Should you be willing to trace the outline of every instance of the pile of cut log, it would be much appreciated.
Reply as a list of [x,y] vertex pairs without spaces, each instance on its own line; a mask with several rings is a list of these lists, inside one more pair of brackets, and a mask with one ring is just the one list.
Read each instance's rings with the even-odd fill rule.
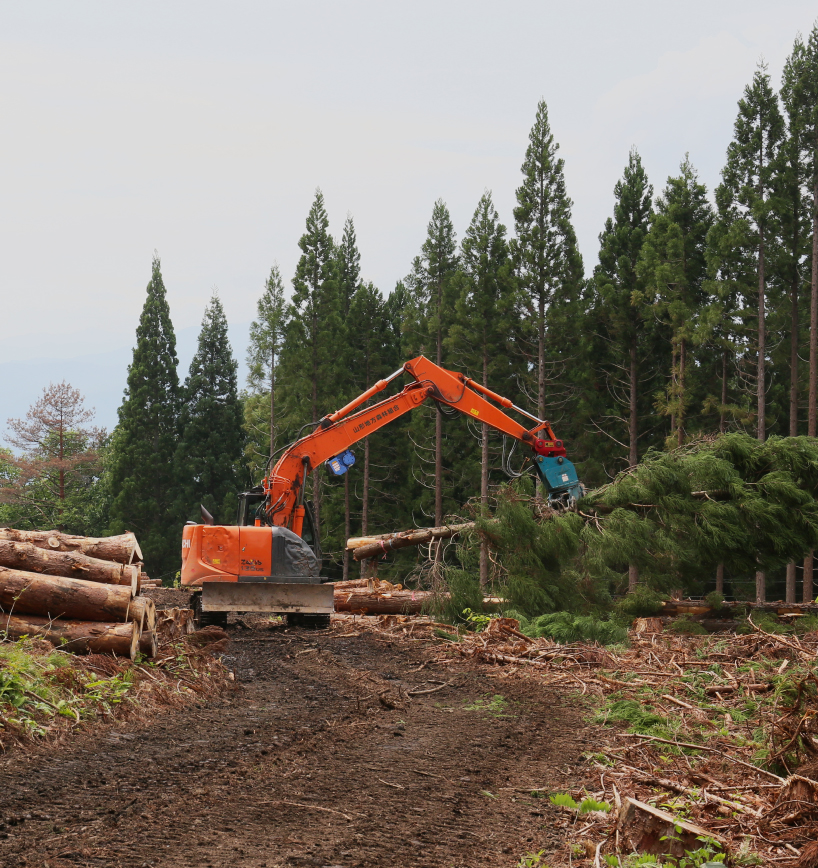
[[[62,650],[78,653],[108,652],[133,659],[138,652],[152,658],[157,652],[157,616],[154,602],[140,593],[142,555],[134,533],[104,538],[81,537],[53,531],[28,531],[0,528],[0,635],[13,640],[25,635],[44,639]],[[177,632],[191,632],[192,614],[178,617]]]
[[420,614],[425,603],[431,600],[433,593],[429,591],[407,590],[400,584],[394,584],[374,578],[353,580],[333,583],[335,611],[362,614]]

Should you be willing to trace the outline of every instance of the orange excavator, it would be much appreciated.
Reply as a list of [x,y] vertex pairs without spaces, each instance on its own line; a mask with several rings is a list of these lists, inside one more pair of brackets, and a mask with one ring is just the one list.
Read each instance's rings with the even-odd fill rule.
[[[308,474],[323,463],[332,475],[343,476],[356,461],[349,447],[430,399],[446,414],[457,411],[478,422],[485,423],[515,441],[507,457],[504,450],[504,469],[512,476],[508,461],[518,442],[530,450],[529,460],[551,503],[569,505],[584,492],[561,440],[557,439],[549,423],[534,416],[461,373],[449,371],[419,355],[337,411],[319,420],[313,431],[285,447],[271,472],[269,460],[266,475],[258,487],[239,496],[238,520],[236,526],[217,526],[203,509],[203,524],[188,523],[183,530],[181,584],[194,590],[192,605],[200,624],[225,623],[228,612],[258,612],[286,614],[290,622],[319,627],[328,624],[333,608],[333,588],[320,578],[321,553],[305,491]],[[358,409],[404,372],[412,379],[399,393],[362,409]],[[509,409],[536,423],[528,429],[504,412]]]

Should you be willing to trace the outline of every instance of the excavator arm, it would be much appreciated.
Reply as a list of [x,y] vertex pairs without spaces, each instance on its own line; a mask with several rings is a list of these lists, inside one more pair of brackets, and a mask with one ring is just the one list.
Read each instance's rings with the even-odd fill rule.
[[[551,500],[567,502],[580,496],[583,491],[572,463],[568,460],[562,441],[557,440],[549,422],[540,420],[463,374],[444,369],[421,355],[409,361],[388,378],[380,381],[341,409],[321,420],[314,431],[288,447],[262,484],[266,495],[264,513],[265,524],[289,528],[300,537],[303,529],[305,484],[308,472],[327,462],[334,475],[341,475],[355,462],[348,448],[431,398],[528,446],[532,452],[533,465]],[[399,393],[359,411],[360,406],[385,389],[390,382],[404,372],[414,379]],[[528,430],[499,407],[513,410],[535,422],[534,426]]]

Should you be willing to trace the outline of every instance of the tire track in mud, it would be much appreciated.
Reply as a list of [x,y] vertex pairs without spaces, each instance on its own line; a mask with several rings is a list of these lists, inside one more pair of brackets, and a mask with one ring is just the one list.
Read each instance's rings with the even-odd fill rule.
[[11,755],[0,760],[0,865],[12,867],[110,866],[278,868],[282,866],[442,866],[449,868],[516,865],[524,853],[555,849],[562,841],[550,802],[529,796],[532,786],[557,788],[589,747],[579,711],[568,700],[532,680],[500,680],[466,663],[439,671],[428,664],[435,654],[425,643],[386,639],[373,633],[344,637],[340,631],[241,630],[235,627],[225,661],[236,672],[236,686],[227,697],[162,713],[145,726],[123,725],[79,737],[73,746]]

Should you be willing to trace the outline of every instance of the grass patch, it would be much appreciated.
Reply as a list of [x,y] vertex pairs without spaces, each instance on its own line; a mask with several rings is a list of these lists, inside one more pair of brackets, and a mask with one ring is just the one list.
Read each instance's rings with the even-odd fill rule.
[[477,711],[484,712],[495,718],[510,718],[516,715],[509,713],[509,703],[500,693],[495,695],[478,699],[463,708],[468,711]]

